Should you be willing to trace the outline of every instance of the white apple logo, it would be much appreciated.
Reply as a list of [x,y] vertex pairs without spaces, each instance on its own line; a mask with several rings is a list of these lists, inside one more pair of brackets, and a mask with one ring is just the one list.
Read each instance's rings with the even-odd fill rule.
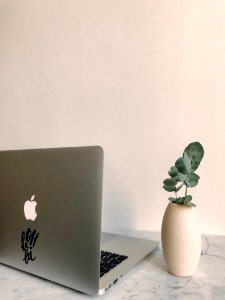
[[27,220],[31,220],[34,221],[36,219],[37,215],[37,214],[35,210],[37,203],[36,201],[33,201],[35,197],[35,195],[33,195],[30,200],[27,200],[24,205],[24,211],[25,217]]

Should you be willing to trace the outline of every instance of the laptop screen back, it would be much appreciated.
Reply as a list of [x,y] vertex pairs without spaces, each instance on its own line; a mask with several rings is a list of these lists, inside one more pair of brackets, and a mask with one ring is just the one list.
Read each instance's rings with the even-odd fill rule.
[[0,262],[89,294],[95,294],[99,287],[99,268],[101,221],[102,178],[103,168],[103,150],[97,146],[89,147],[65,148],[1,151],[0,152]]

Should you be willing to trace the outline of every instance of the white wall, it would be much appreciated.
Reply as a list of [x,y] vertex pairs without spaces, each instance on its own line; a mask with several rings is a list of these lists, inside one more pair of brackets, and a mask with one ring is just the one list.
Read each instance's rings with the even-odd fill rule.
[[197,173],[201,176],[199,185],[191,192],[197,205],[202,232],[225,234],[225,195],[224,190],[225,158],[225,103],[225,0],[156,0],[0,0],[0,149],[70,146],[100,144],[105,150],[104,199],[104,212],[103,225],[104,229],[117,230],[123,228],[141,230],[160,230],[161,222],[169,194],[162,189],[162,181],[167,175],[168,169],[181,154],[186,145],[195,140],[200,141],[205,148],[205,156]]

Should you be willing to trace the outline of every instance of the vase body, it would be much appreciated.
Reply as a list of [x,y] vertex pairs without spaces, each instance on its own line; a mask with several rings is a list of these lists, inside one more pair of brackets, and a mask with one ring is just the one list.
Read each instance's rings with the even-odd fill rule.
[[173,203],[169,203],[165,211],[162,224],[161,237],[163,253],[168,270],[172,274],[176,276],[189,276],[193,275],[196,271],[199,263],[201,252],[201,237],[198,224],[198,220],[196,211],[195,207],[190,207],[183,205]]

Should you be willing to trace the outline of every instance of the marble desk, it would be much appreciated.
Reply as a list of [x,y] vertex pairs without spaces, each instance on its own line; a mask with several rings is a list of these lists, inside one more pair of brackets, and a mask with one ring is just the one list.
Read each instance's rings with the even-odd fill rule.
[[[160,247],[152,254],[145,259],[129,272],[102,296],[96,297],[90,297],[75,291],[25,273],[5,266],[0,264],[0,300],[34,300],[38,299],[45,300],[82,300],[86,299],[117,300],[134,299],[147,300],[167,300],[174,299],[189,300],[193,299],[199,300],[204,299],[221,300],[225,300],[225,236],[211,236],[207,235],[202,237],[202,254],[199,266],[195,275],[191,277],[181,278],[170,275],[167,271]],[[122,232],[125,234],[154,239],[160,241],[160,233],[134,232]]]

